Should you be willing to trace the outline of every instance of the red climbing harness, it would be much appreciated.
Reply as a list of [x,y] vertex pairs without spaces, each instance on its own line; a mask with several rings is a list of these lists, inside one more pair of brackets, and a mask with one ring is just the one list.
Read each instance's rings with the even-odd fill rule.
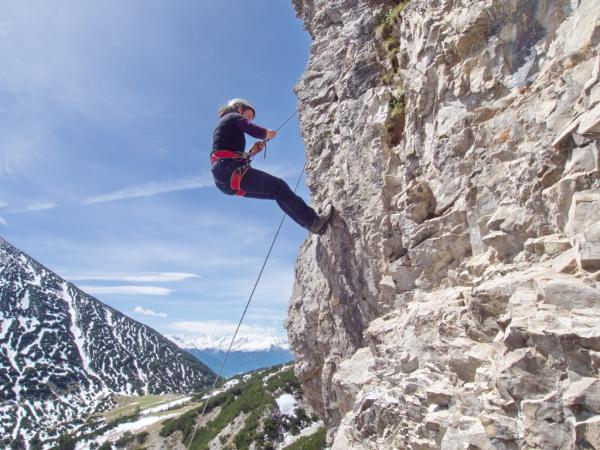
[[213,164],[222,159],[231,159],[248,160],[246,154],[233,151],[229,150],[217,150],[212,152],[210,156],[211,162]]
[[213,165],[221,159],[233,159],[243,161],[245,163],[233,171],[230,181],[230,187],[235,191],[235,195],[239,196],[243,196],[247,193],[241,189],[241,183],[244,176],[250,167],[248,158],[246,154],[236,152],[228,150],[217,150],[211,154],[210,158]]

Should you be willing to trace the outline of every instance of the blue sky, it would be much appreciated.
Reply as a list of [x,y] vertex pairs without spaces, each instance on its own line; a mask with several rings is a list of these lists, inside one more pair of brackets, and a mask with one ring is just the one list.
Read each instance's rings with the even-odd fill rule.
[[[310,41],[288,0],[229,0],[225,2],[177,0],[87,0],[0,2],[0,235],[51,269],[118,310],[165,333],[231,332],[240,315],[282,214],[274,202],[227,197],[214,188],[207,163],[217,108],[233,96],[251,99],[257,108],[256,124],[275,129],[296,109],[296,98],[292,89],[306,66]],[[250,310],[243,331],[284,335],[282,324],[293,282],[293,264],[306,232],[287,218]],[[293,185],[305,161],[297,118],[289,122],[269,146],[267,160],[257,157],[254,166],[282,177]],[[299,194],[310,200],[303,180]]]

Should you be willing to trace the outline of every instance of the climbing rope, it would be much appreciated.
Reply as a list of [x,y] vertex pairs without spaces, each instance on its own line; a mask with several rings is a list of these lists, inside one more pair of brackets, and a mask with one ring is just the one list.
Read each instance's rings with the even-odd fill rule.
[[[275,131],[276,132],[277,132],[299,112],[297,110],[280,125]],[[263,148],[264,154],[263,159],[266,159],[267,151],[267,145],[268,139],[264,139],[262,142],[264,146],[264,150]]]
[[[206,395],[207,397],[200,417],[203,417],[206,411],[208,403],[222,372],[240,328],[262,275],[271,253],[282,227],[282,226],[287,214],[284,213],[275,234],[254,285],[246,304],[243,312],[224,358],[212,386]],[[295,193],[299,185],[306,168],[308,162],[305,162],[304,166],[299,176],[293,191]],[[190,440],[185,449],[188,450],[193,442],[198,427],[198,423],[196,423]],[[278,131],[293,117],[297,114],[296,110],[276,131]],[[266,140],[265,142],[265,152],[266,150]]]

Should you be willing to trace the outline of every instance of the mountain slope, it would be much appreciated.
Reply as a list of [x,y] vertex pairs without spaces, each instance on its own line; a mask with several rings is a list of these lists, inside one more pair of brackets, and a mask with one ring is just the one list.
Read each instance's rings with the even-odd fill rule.
[[21,252],[4,240],[0,238],[0,438],[11,439],[21,433],[27,438],[37,429],[43,429],[42,435],[51,436],[56,434],[61,423],[80,421],[96,407],[101,399],[111,393],[139,394],[188,391],[208,386],[214,379],[214,373],[152,329],[137,322],[91,297]]
[[[100,427],[93,433],[84,433],[72,439],[77,440],[77,449],[104,448],[112,445],[129,450],[143,448],[149,450],[176,450],[188,445],[190,450],[207,449],[217,450],[250,449],[291,450],[295,449],[320,450],[325,448],[325,430],[322,423],[307,404],[290,364],[256,371],[235,377],[207,396],[205,391],[191,397],[157,397],[153,396],[121,398],[118,407],[97,417]],[[204,400],[208,400],[204,416]],[[194,443],[190,444],[193,435]]]
[[[208,402],[205,416],[200,415],[201,407],[166,422],[159,433],[162,438],[174,437],[187,443],[194,437],[189,449],[246,449],[250,448],[271,449],[284,449],[301,436],[311,436],[315,450],[325,448],[324,437],[322,423],[307,404],[292,367],[288,365],[252,372],[228,381],[224,387],[213,393]],[[148,448],[167,448],[163,441],[159,445]],[[305,446],[295,448],[311,448]]]

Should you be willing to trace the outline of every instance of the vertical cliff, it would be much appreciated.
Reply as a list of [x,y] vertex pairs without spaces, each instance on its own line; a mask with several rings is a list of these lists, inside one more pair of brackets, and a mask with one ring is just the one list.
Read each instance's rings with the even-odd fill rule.
[[308,157],[308,182],[315,204],[334,203],[337,213],[326,235],[307,239],[297,260],[295,289],[289,305],[288,333],[296,361],[296,372],[311,403],[328,424],[334,449],[389,448],[426,449],[555,449],[600,448],[600,5],[597,0],[472,1],[292,0],[313,40],[308,68],[297,86],[302,130]]

